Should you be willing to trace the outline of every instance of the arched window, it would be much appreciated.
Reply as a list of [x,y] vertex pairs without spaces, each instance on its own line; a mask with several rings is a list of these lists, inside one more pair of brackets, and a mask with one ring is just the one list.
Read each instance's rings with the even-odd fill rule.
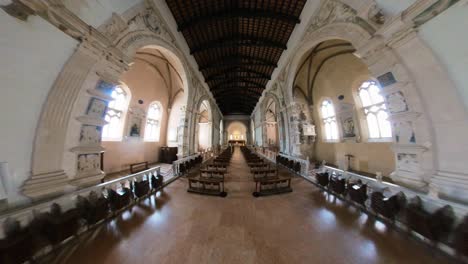
[[158,102],[154,102],[150,104],[148,111],[146,124],[145,131],[145,141],[155,141],[155,142],[159,141],[160,135],[160,126],[162,113],[162,109],[160,103]]
[[322,120],[324,128],[325,135],[325,139],[328,140],[338,140],[339,136],[338,135],[338,130],[335,111],[332,103],[330,100],[326,100],[322,102],[321,107]]
[[125,112],[128,106],[129,100],[129,94],[120,86],[116,86],[113,90],[111,94],[113,100],[109,102],[107,111],[105,117],[105,121],[109,122],[103,127],[102,132],[102,137],[104,141],[121,140],[123,124],[124,120]]
[[388,115],[387,108],[385,104],[383,96],[380,95],[380,88],[375,81],[365,81],[361,86],[358,91],[358,95],[362,103],[364,113],[366,117],[369,133],[369,139],[383,139],[392,137],[392,133],[391,124],[388,120]]

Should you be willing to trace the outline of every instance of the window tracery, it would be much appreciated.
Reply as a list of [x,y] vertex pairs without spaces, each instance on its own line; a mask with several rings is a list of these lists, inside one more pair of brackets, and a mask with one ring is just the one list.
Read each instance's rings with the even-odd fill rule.
[[325,138],[327,140],[337,140],[339,139],[337,123],[336,115],[332,102],[329,100],[324,100],[321,105],[321,110],[323,126],[324,126]]
[[366,117],[370,139],[383,139],[392,137],[392,133],[391,124],[388,120],[388,109],[386,105],[383,97],[380,93],[380,88],[375,81],[365,81],[358,90],[358,95],[360,99],[362,104],[365,117]]
[[103,127],[102,132],[102,136],[103,140],[120,140],[122,136],[122,130],[124,118],[124,114],[128,106],[128,98],[129,96],[125,90],[120,86],[116,86],[112,92],[110,96],[114,99],[109,102],[107,110],[105,115],[105,119],[108,123]]
[[160,138],[160,129],[161,125],[162,109],[160,103],[156,101],[156,102],[151,103],[148,110],[147,119],[145,129],[145,141],[153,141],[158,142]]

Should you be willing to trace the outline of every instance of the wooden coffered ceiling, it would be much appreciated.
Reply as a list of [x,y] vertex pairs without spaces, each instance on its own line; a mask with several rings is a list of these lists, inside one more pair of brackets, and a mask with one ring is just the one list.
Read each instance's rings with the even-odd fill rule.
[[178,29],[184,36],[193,55],[223,114],[241,113],[250,114],[254,108],[273,72],[276,67],[282,53],[287,47],[286,45],[296,24],[300,22],[299,18],[306,0],[166,0],[166,1],[178,25]]

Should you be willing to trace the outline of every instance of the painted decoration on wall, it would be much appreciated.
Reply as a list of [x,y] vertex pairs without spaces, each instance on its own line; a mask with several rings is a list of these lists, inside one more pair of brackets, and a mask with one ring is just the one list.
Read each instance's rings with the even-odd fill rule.
[[398,113],[408,111],[408,106],[405,98],[402,92],[398,91],[387,96],[387,105],[390,112],[391,113]]
[[84,125],[81,127],[80,138],[80,144],[87,145],[99,144],[101,141],[102,127],[90,125]]
[[356,137],[355,129],[355,125],[352,113],[348,114],[345,116],[340,116],[341,124],[342,128],[342,132],[343,138],[352,138]]
[[89,102],[89,104],[86,113],[89,116],[101,119],[103,118],[106,112],[107,104],[107,102],[103,100],[93,97]]
[[98,154],[79,154],[78,157],[77,169],[80,174],[89,172],[98,171],[100,170],[100,155]]
[[143,121],[145,117],[145,112],[143,109],[136,107],[131,107],[133,108],[129,108],[129,116],[128,127],[128,131],[127,135],[130,137],[141,137],[142,127]]
[[352,139],[356,138],[357,134],[357,131],[354,112],[354,105],[352,104],[346,103],[342,103],[342,102],[338,104],[338,115],[340,122],[342,133],[343,140],[344,139]]
[[381,87],[385,87],[396,83],[396,80],[392,72],[388,72],[378,77],[377,78],[378,81]]

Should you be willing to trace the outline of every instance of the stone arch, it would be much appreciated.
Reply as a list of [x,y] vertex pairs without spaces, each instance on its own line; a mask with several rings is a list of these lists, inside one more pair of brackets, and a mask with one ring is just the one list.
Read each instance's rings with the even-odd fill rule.
[[[303,41],[296,50],[295,54],[291,61],[286,81],[285,91],[290,102],[294,104],[293,87],[294,77],[301,61],[305,54],[321,42],[334,39],[341,39],[349,42],[356,48],[356,53],[368,67],[374,77],[381,76],[390,72],[397,82],[390,85],[388,89],[384,88],[382,92],[386,99],[387,104],[391,109],[393,100],[398,104],[405,104],[404,108],[392,114],[390,118],[394,127],[398,126],[399,122],[411,122],[412,129],[418,134],[419,142],[434,142],[433,136],[427,131],[431,131],[429,123],[424,115],[425,111],[422,106],[414,81],[410,77],[404,65],[389,47],[385,45],[383,39],[378,36],[373,36],[363,28],[356,24],[341,22],[326,25],[320,28],[309,30]],[[432,149],[419,143],[411,145],[400,144],[394,140],[394,149],[396,164],[396,170],[391,175],[394,181],[409,187],[417,189],[425,189],[429,181],[428,177],[435,169],[434,155]],[[406,172],[405,163],[411,162],[415,165],[411,172]]]
[[358,51],[360,47],[366,46],[366,43],[373,37],[370,33],[358,25],[351,23],[332,23],[309,33],[305,37],[304,41],[300,44],[291,60],[289,69],[288,69],[285,88],[288,98],[293,99],[293,86],[296,72],[300,66],[300,62],[307,53],[316,46],[321,43],[328,40],[338,39],[345,40],[351,43]]
[[192,112],[192,116],[191,129],[192,132],[190,138],[190,153],[196,153],[198,150],[198,132],[199,110],[203,103],[206,102],[208,103],[208,118],[210,123],[211,121],[210,130],[210,137],[211,147],[213,147],[213,135],[214,131],[213,118],[213,103],[210,99],[209,95],[205,94],[198,99],[198,100],[191,112]]
[[161,51],[166,55],[172,57],[177,64],[178,65],[174,65],[176,69],[181,75],[182,80],[184,85],[183,90],[186,95],[184,99],[186,101],[189,96],[191,92],[189,88],[191,76],[190,75],[191,71],[188,67],[188,63],[185,58],[182,52],[170,42],[163,39],[156,35],[149,32],[144,32],[136,31],[128,34],[119,40],[116,46],[121,50],[123,50],[128,58],[133,58],[136,54],[137,51],[143,48],[151,48],[153,47]]
[[[266,113],[269,101],[274,101],[275,103],[277,119],[277,124],[279,144],[279,152],[287,152],[288,146],[288,142],[287,138],[288,132],[288,126],[286,120],[288,120],[285,111],[281,111],[281,104],[278,96],[271,92],[266,92],[262,98],[261,111],[260,110],[261,116],[261,122],[266,122]],[[262,133],[263,137],[263,145],[266,146],[266,124],[264,124]]]
[[[82,145],[80,140],[83,126],[92,126],[101,127],[105,124],[102,118],[90,118],[87,112],[93,102],[105,104],[112,98],[94,88],[100,85],[117,85],[119,81],[119,76],[126,69],[116,63],[114,58],[96,56],[96,51],[88,43],[84,42],[66,63],[50,91],[46,102],[43,107],[36,134],[32,156],[32,176],[23,184],[22,193],[32,198],[38,198],[63,192],[71,185],[82,186],[98,182],[103,176],[97,156],[103,151],[100,137],[93,139],[95,143],[93,147]],[[181,51],[171,43],[147,30],[137,30],[127,34],[115,44],[116,48],[124,52],[124,56],[119,63],[134,56],[136,51],[144,47],[155,47],[166,52],[169,56],[173,56],[178,63],[184,87],[185,103],[192,92],[189,85],[190,73],[187,62]],[[82,160],[88,160],[92,161],[93,172],[83,173],[82,177],[76,177],[79,170],[79,156]],[[184,144],[187,139],[187,129],[184,127]]]

